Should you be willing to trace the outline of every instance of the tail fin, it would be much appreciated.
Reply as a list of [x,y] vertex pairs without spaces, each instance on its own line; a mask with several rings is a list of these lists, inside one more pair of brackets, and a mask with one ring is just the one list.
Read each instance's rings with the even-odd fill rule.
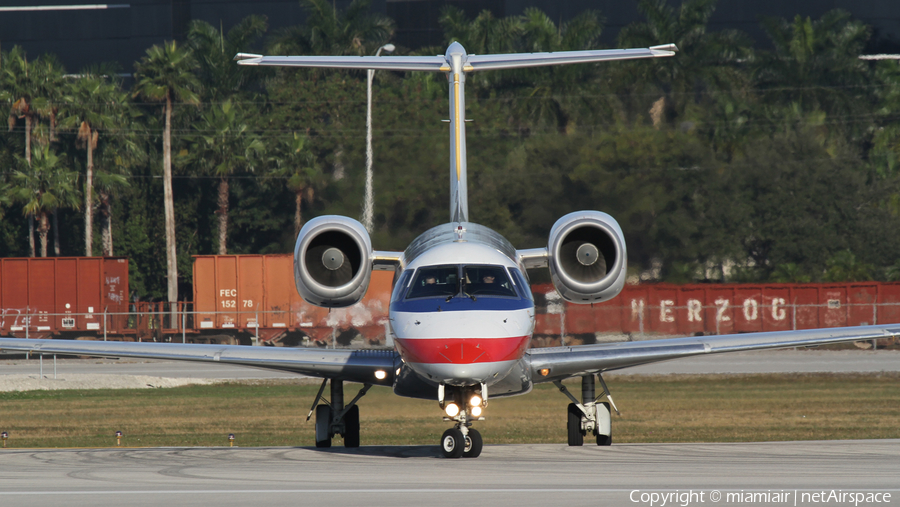
[[448,48],[445,54],[445,58],[448,65],[450,117],[450,222],[468,222],[466,159],[465,106],[465,65],[468,55],[461,44],[454,42]]
[[469,55],[460,43],[454,42],[448,48],[443,56],[363,56],[268,56],[240,53],[234,57],[239,65],[304,67],[445,72],[450,82],[450,189],[450,222],[468,222],[466,171],[465,102],[464,90],[466,73],[474,71],[518,68],[673,56],[678,49],[673,43],[648,48],[574,51],[546,53]]

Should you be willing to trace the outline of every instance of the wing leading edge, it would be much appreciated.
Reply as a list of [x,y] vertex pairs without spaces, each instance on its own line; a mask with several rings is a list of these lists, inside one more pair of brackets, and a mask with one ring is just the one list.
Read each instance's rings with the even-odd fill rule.
[[[370,384],[392,386],[394,373],[400,364],[399,355],[393,351],[290,348],[280,347],[253,347],[230,345],[212,345],[157,343],[83,341],[0,338],[0,351],[13,351],[37,354],[64,354],[106,357],[124,357],[167,360],[210,362],[291,372],[315,377]],[[375,373],[380,371],[385,375],[379,379]]]
[[741,334],[648,340],[636,342],[621,342],[608,344],[535,349],[528,350],[527,356],[530,361],[533,381],[537,383],[554,381],[574,376],[593,374],[656,362],[707,354],[811,346],[845,342],[889,338],[900,334],[900,324],[882,325]]

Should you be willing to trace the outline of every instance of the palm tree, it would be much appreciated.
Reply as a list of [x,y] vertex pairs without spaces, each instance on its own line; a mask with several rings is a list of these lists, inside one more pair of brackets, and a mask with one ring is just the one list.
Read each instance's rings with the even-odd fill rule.
[[57,208],[64,207],[78,208],[79,200],[77,189],[77,174],[69,169],[65,164],[51,149],[47,143],[35,149],[30,163],[22,158],[19,159],[19,169],[13,173],[14,195],[16,200],[24,204],[23,211],[26,216],[37,216],[39,221],[38,231],[40,239],[42,257],[47,257],[47,235],[50,229],[49,217]]
[[113,256],[112,211],[112,197],[121,190],[129,186],[127,175],[103,171],[96,172],[96,177],[95,184],[98,191],[98,210],[101,222],[101,254],[104,256]]
[[774,47],[774,51],[763,53],[755,68],[754,76],[757,85],[766,90],[762,96],[765,101],[784,105],[799,104],[802,112],[821,110],[829,114],[849,114],[859,110],[860,106],[865,103],[865,94],[871,78],[867,64],[858,58],[870,36],[870,28],[860,21],[852,19],[848,12],[836,9],[825,13],[821,18],[815,21],[797,16],[790,22],[784,19],[772,18],[764,20],[763,26]]
[[[332,55],[370,55],[390,40],[395,29],[393,20],[383,15],[369,12],[370,0],[354,0],[343,10],[336,9],[333,3],[327,0],[301,0],[307,12],[306,24],[282,29],[274,34],[268,52],[276,54]],[[334,150],[333,174],[336,181],[344,177],[344,149],[342,140],[338,140]],[[299,72],[291,69],[290,74],[314,78],[326,76],[325,80],[341,79],[341,75],[319,69],[305,69]],[[329,114],[334,125],[340,128],[343,121],[342,112],[346,107],[336,108]],[[358,74],[361,78],[366,74]]]
[[34,88],[34,104],[39,115],[47,120],[49,131],[48,142],[56,142],[59,110],[60,106],[68,102],[68,97],[71,86],[66,77],[66,71],[56,56],[45,53],[32,64],[31,73],[31,78]]
[[752,58],[750,39],[742,32],[735,30],[708,32],[707,26],[715,8],[716,0],[684,0],[679,8],[669,7],[667,0],[641,0],[637,6],[647,21],[626,26],[619,34],[619,44],[628,47],[645,47],[667,43],[675,43],[679,49],[678,57],[658,60],[667,60],[622,65],[634,73],[632,82],[651,84],[664,93],[659,106],[663,106],[664,112],[677,116],[683,115],[688,107],[692,105],[699,92],[718,89],[741,89],[745,78],[740,69],[741,64]]
[[199,133],[198,139],[193,143],[188,157],[190,162],[202,171],[218,177],[218,207],[219,225],[218,229],[219,255],[227,255],[228,202],[229,198],[229,176],[239,169],[252,170],[264,146],[260,138],[251,132],[246,116],[229,99],[224,102],[215,105],[201,115],[200,121],[195,124],[195,128]]
[[267,174],[271,178],[286,182],[287,188],[295,194],[294,235],[298,234],[303,224],[302,215],[302,207],[303,199],[311,200],[314,195],[314,189],[324,181],[324,175],[316,157],[311,148],[309,138],[295,132],[292,136],[284,140],[277,146],[275,155],[272,160],[276,166]]
[[394,22],[386,16],[369,12],[370,0],[353,0],[345,10],[337,10],[332,3],[326,0],[302,0],[307,12],[306,25],[296,26],[281,30],[275,34],[270,51],[278,54],[331,55],[368,55],[389,41],[394,32]]
[[[0,79],[3,85],[0,89],[0,98],[9,105],[8,129],[12,131],[20,118],[25,120],[25,159],[30,165],[32,152],[31,147],[31,135],[37,115],[36,109],[32,105],[32,86],[29,79],[29,71],[28,61],[24,51],[21,47],[15,46],[6,55],[0,55],[3,64],[0,68]],[[33,216],[26,215],[29,233],[29,256],[35,257],[34,226]]]
[[31,158],[31,135],[37,116],[37,111],[33,104],[34,85],[29,74],[29,64],[24,50],[18,46],[14,46],[12,50],[2,56],[2,67],[0,67],[0,76],[3,85],[0,89],[0,98],[10,106],[8,121],[9,132],[13,130],[20,119],[25,119],[25,158],[30,164]]
[[76,82],[68,106],[68,116],[62,120],[60,126],[77,129],[77,145],[85,149],[87,158],[84,194],[84,228],[85,256],[92,256],[93,239],[94,181],[94,152],[97,148],[101,129],[107,129],[117,121],[127,100],[126,95],[120,88],[118,84],[107,77],[97,74],[91,69],[82,74],[80,79]]
[[[523,102],[525,115],[537,122],[547,122],[552,124],[561,132],[566,132],[573,117],[583,112],[592,112],[610,109],[591,97],[599,95],[588,91],[595,89],[599,76],[600,65],[570,65],[531,69],[521,71],[523,88],[528,100]],[[544,13],[536,8],[527,8],[522,17],[523,50],[529,52],[544,52],[598,49],[600,45],[599,39],[603,26],[603,19],[597,11],[585,11],[568,22],[557,25]]]
[[177,300],[177,262],[175,238],[174,205],[172,187],[171,125],[173,102],[178,101],[190,104],[200,104],[195,90],[200,89],[200,83],[193,71],[198,67],[190,50],[177,47],[176,42],[172,41],[161,45],[156,45],[147,50],[147,54],[136,66],[136,82],[134,96],[140,96],[151,101],[164,101],[165,126],[163,136],[164,207],[165,211],[168,290],[168,301],[174,304]]
[[147,155],[142,144],[137,141],[140,134],[133,129],[138,113],[127,100],[127,95],[119,106],[119,113],[114,116],[114,121],[107,126],[103,145],[100,150],[96,168],[94,184],[98,195],[98,212],[100,216],[101,240],[102,256],[113,256],[112,211],[112,203],[115,196],[129,186],[128,176],[134,168],[145,162]]
[[[33,151],[32,147],[33,135],[41,114],[49,117],[49,131],[48,142],[55,141],[56,127],[56,117],[60,103],[64,100],[66,89],[64,78],[64,70],[56,58],[51,55],[45,55],[29,64],[25,51],[20,46],[14,46],[10,52],[0,57],[0,101],[6,102],[9,106],[8,126],[10,131],[14,129],[19,120],[24,119],[25,125],[25,161],[30,164]],[[34,227],[32,217],[26,216],[29,228],[29,247],[31,256],[35,256]],[[58,240],[55,247],[58,253]]]
[[267,31],[267,19],[263,16],[252,15],[245,18],[225,34],[221,27],[217,29],[205,21],[197,20],[191,22],[188,33],[188,43],[199,64],[200,81],[204,84],[203,93],[209,100],[220,100],[233,94],[245,90],[256,82],[262,74],[259,69],[246,66],[235,65],[233,58],[236,53],[249,51],[252,44]]

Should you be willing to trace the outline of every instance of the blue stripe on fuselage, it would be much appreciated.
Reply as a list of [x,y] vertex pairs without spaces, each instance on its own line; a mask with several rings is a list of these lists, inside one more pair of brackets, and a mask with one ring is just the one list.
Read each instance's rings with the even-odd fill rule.
[[462,296],[454,296],[449,302],[442,298],[424,298],[392,302],[390,306],[390,312],[399,312],[420,313],[440,311],[471,311],[475,310],[488,311],[507,311],[529,309],[533,308],[533,303],[528,300],[516,298],[480,297],[476,296],[477,300]]

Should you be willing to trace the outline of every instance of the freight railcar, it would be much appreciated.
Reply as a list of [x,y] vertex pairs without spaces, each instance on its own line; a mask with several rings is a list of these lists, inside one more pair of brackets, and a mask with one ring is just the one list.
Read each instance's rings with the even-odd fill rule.
[[393,272],[373,271],[368,291],[362,301],[350,307],[338,309],[325,309],[305,303],[298,294],[293,280],[293,256],[288,254],[267,255],[223,255],[195,256],[193,273],[194,303],[193,323],[194,341],[237,342],[284,346],[308,345],[331,346],[348,346],[353,342],[359,346],[385,345],[388,306]]
[[550,284],[533,286],[538,310],[535,333],[537,344],[558,344],[561,336],[569,337],[572,343],[592,343],[596,341],[676,336],[722,334],[851,326],[900,322],[900,283],[861,282],[856,283],[808,284],[705,284],[687,285],[657,284],[627,285],[619,296],[611,301],[596,305],[565,305]]
[[0,258],[0,335],[16,337],[45,338],[52,337],[75,338],[99,338],[105,334],[124,337],[134,335],[134,329],[129,330],[129,313],[128,259],[119,257],[53,257],[47,258]]
[[[367,347],[390,346],[387,322],[392,272],[374,271],[367,294],[360,303],[344,309],[325,309],[306,304],[298,295],[293,280],[293,257],[289,254],[194,256],[193,301],[175,303],[129,302],[128,259],[119,257],[13,258],[0,259],[0,336],[39,338],[97,339],[288,346]],[[686,285],[656,284],[627,285],[618,297],[598,305],[571,305],[562,300],[550,284],[532,285],[536,304],[534,347],[668,336],[790,330],[900,322],[900,283],[865,282],[830,284],[720,284]]]

